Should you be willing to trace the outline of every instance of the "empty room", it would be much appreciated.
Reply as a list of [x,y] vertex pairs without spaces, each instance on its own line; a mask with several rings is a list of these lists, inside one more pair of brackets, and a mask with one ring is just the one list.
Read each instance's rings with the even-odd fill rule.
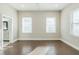
[[79,3],[0,3],[0,55],[79,55]]

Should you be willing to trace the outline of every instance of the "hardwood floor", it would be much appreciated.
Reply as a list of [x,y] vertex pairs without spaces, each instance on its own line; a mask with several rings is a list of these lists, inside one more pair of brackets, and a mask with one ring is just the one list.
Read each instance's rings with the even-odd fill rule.
[[42,40],[44,41],[40,40],[42,41],[18,41],[13,44],[7,45],[9,46],[3,49],[5,50],[1,51],[0,50],[0,54],[3,55],[79,55],[79,51],[78,51],[71,47],[62,42],[57,40],[58,41],[46,41]]

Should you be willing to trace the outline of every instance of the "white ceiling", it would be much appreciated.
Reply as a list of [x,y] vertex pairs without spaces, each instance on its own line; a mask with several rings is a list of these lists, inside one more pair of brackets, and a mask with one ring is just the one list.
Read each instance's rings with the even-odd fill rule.
[[10,3],[12,4],[8,4],[10,5],[14,8],[19,11],[59,11],[63,9],[64,8],[70,4],[67,3]]

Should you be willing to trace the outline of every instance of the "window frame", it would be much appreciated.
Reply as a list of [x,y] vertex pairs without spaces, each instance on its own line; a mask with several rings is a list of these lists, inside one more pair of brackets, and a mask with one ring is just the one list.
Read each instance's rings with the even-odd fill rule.
[[74,25],[78,25],[77,24],[79,25],[79,22],[77,23],[74,22],[74,13],[77,11],[79,11],[79,9],[77,9],[73,11],[71,16],[72,16],[71,20],[71,24],[70,31],[73,36],[79,37],[79,35],[75,34],[74,31]]
[[[32,33],[32,17],[30,16],[24,16],[26,17],[22,17],[22,33],[24,33],[28,33],[26,34]],[[30,18],[31,22],[31,31],[27,32],[29,31],[25,31],[25,32],[23,30],[23,23],[24,25],[23,20],[24,22],[23,18]]]
[[[57,32],[57,28],[56,21],[56,17],[54,16],[50,16],[52,17],[49,16],[47,17],[46,18],[46,33],[53,34]],[[47,30],[47,18],[54,18],[55,22],[54,26],[55,24],[55,26],[54,30],[55,28],[55,30],[51,32]],[[52,27],[53,27],[53,26],[52,25]],[[53,30],[53,29],[52,28],[52,30]]]

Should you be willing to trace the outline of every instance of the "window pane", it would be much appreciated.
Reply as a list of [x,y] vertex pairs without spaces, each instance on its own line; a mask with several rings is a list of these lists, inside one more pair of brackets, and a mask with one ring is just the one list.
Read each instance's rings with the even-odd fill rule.
[[79,36],[79,24],[74,24],[73,27],[73,31],[74,35]]
[[48,33],[52,33],[56,32],[56,21],[55,17],[47,17],[46,20],[46,32]]
[[76,10],[73,14],[73,23],[79,23],[79,10]]
[[22,20],[22,32],[25,33],[31,33],[32,31],[32,18],[30,17],[23,17]]
[[73,35],[78,36],[79,36],[79,9],[78,9],[74,11],[73,14],[73,21],[72,26],[73,24],[72,31]]

